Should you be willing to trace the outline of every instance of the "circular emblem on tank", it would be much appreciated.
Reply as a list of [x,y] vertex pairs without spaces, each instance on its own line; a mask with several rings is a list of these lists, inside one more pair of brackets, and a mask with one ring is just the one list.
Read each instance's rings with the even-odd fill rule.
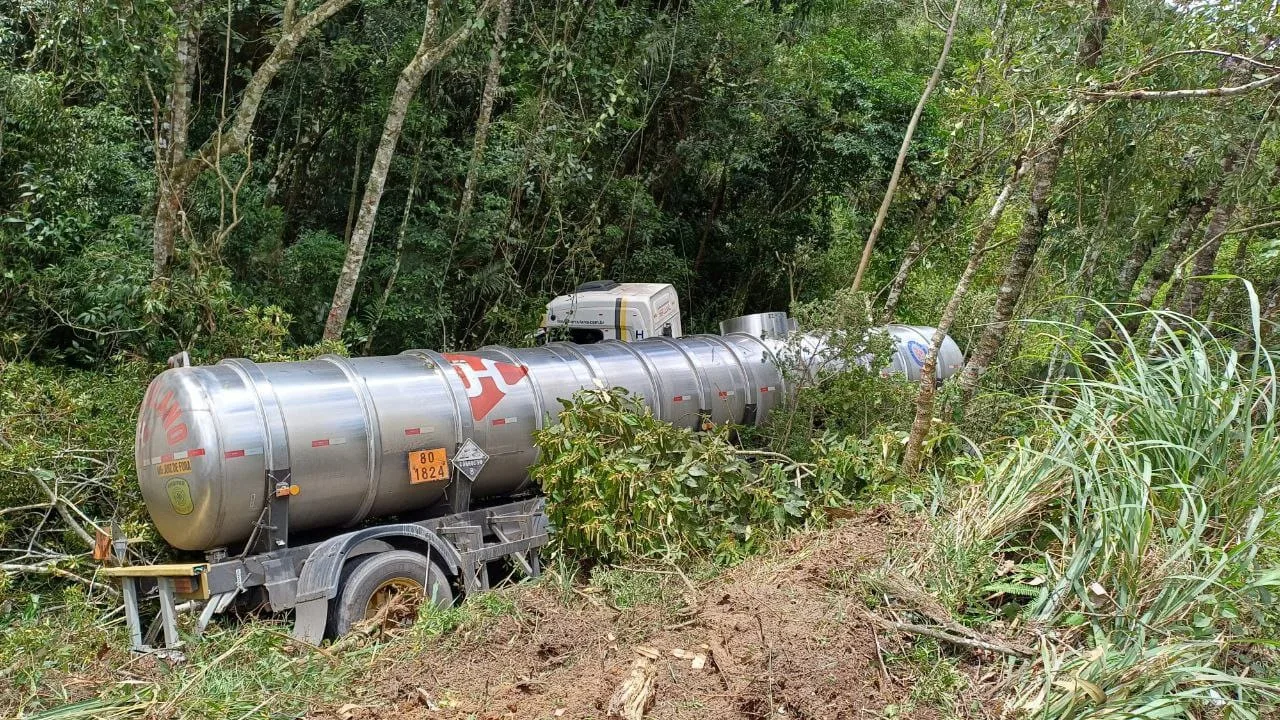
[[907,342],[907,348],[908,352],[914,361],[919,367],[923,368],[927,357],[927,349],[922,343],[912,340]]
[[193,510],[193,504],[189,484],[185,478],[175,478],[168,481],[166,485],[166,492],[171,506],[176,513],[184,516],[190,514]]

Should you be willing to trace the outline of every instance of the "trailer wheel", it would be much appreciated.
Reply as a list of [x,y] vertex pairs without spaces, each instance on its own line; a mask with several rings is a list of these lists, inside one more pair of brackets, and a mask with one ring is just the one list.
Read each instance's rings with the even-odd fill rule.
[[[344,635],[360,622],[383,614],[385,623],[405,625],[411,624],[416,617],[418,607],[425,597],[442,607],[451,606],[454,600],[448,577],[440,567],[419,553],[403,550],[393,550],[352,558],[344,566],[337,597],[328,617],[328,636],[335,637]],[[385,608],[394,602],[401,607]]]

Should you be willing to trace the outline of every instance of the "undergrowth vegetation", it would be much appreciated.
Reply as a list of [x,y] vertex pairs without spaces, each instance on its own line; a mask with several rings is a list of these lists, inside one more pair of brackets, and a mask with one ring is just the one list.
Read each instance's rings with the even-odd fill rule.
[[680,563],[692,561],[731,562],[757,551],[790,529],[819,526],[828,519],[822,509],[845,506],[882,467],[869,444],[857,439],[830,436],[812,441],[807,463],[770,451],[739,448],[730,442],[732,428],[725,426],[701,434],[657,419],[643,401],[620,389],[580,390],[559,415],[558,422],[536,433],[541,458],[532,475],[547,495],[554,550],[590,563],[612,563],[635,559]]
[[1040,407],[1035,432],[959,474],[960,488],[941,509],[932,541],[889,560],[886,568],[930,590],[965,621],[1035,639],[1034,656],[1008,663],[1013,691],[1007,710],[1045,718],[1158,717],[1264,717],[1280,703],[1278,676],[1280,561],[1275,550],[1280,521],[1280,447],[1275,425],[1278,397],[1272,356],[1258,343],[1242,352],[1212,339],[1205,326],[1183,316],[1147,312],[1144,335],[1092,340],[1068,348],[1077,367],[1098,369],[1054,383]]

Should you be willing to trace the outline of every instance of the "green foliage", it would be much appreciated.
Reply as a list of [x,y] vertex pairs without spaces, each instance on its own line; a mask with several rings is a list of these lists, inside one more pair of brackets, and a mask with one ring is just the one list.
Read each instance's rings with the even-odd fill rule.
[[[771,414],[768,425],[761,432],[773,449],[799,459],[809,459],[818,444],[813,441],[821,436],[865,438],[901,430],[909,424],[913,410],[914,385],[899,376],[882,374],[881,369],[887,367],[894,343],[886,334],[876,332],[870,317],[870,305],[866,295],[844,290],[825,300],[797,304],[791,309],[796,322],[807,333],[825,338],[826,347],[814,367],[802,367],[796,362],[786,363],[785,380],[798,390],[785,405]],[[779,353],[785,360],[802,357],[801,344],[809,341],[797,334]]]
[[[954,504],[921,568],[923,581],[945,599],[979,613],[1009,614],[987,603],[1017,603],[1013,611],[1053,629],[1085,650],[1049,645],[1045,657],[1023,663],[1024,682],[1013,707],[1055,718],[1184,713],[1210,705],[1249,717],[1253,709],[1280,701],[1274,678],[1280,625],[1274,602],[1280,583],[1274,569],[1280,510],[1274,479],[1280,473],[1273,358],[1256,343],[1247,359],[1187,317],[1151,313],[1157,336],[1148,348],[1125,335],[1115,343],[1095,340],[1071,356],[1079,367],[1099,367],[1099,374],[1055,382],[1056,400],[1041,405],[1036,435],[1021,439],[979,468]],[[1005,558],[1004,572],[981,558]],[[1259,328],[1255,296],[1253,326]]]
[[547,496],[556,550],[607,563],[637,558],[685,561],[690,558],[729,560],[754,550],[789,525],[799,523],[807,514],[808,503],[786,476],[771,467],[759,474],[727,442],[727,428],[703,435],[656,420],[650,410],[618,389],[579,392],[558,416],[558,423],[537,433],[536,441],[542,455],[532,474]]
[[737,449],[729,443],[731,428],[721,427],[702,434],[657,420],[647,406],[621,389],[582,391],[566,402],[557,423],[535,434],[541,455],[531,474],[547,496],[555,551],[588,563],[617,563],[632,560],[659,560],[686,565],[699,561],[725,564],[753,552],[792,528],[823,525],[828,519],[823,509],[848,506],[860,490],[891,481],[895,476],[892,454],[876,440],[830,435],[813,441],[806,454],[812,462],[799,463],[776,453]]
[[[51,503],[50,492],[58,496],[58,507],[68,513],[87,534],[94,532],[89,520],[103,522],[115,518],[147,556],[155,557],[158,539],[145,514],[134,477],[132,439],[137,409],[150,376],[157,368],[145,363],[120,363],[109,373],[52,370],[28,363],[0,363],[0,505],[7,508],[34,507],[0,516],[0,558],[7,562],[38,567],[52,567],[90,577],[94,570],[92,561],[84,555],[89,545]],[[47,575],[33,575],[7,585],[0,592],[0,603],[21,602],[22,594],[41,585],[55,587],[65,581]]]

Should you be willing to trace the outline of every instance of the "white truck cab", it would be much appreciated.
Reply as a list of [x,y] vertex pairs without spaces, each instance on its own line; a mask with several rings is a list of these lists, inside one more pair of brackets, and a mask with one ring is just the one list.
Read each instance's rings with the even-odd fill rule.
[[540,337],[541,341],[568,340],[582,345],[612,339],[630,342],[656,336],[682,337],[682,330],[678,297],[673,285],[661,283],[617,283],[610,279],[581,284],[573,293],[557,297],[548,303]]

